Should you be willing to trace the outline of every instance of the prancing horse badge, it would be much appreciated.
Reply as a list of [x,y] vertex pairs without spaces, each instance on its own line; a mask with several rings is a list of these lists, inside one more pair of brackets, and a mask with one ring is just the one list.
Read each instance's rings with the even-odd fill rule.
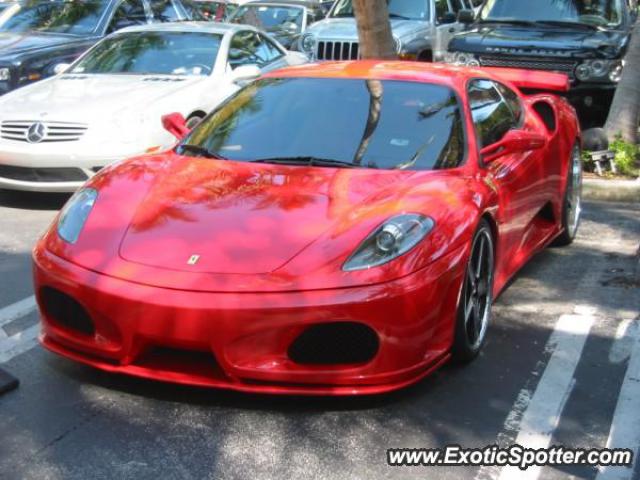
[[189,264],[187,265],[196,265],[198,262],[200,258],[200,255],[192,255],[189,259],[187,263]]

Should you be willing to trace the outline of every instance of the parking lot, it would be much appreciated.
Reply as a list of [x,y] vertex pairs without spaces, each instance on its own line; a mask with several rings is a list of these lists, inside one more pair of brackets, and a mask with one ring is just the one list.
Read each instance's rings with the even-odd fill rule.
[[393,478],[568,478],[640,478],[640,470],[616,469],[601,472],[589,467],[527,469],[526,473],[487,467],[388,467],[386,448],[441,447],[449,443],[475,448],[493,444],[558,445],[569,447],[639,446],[640,414],[636,401],[640,392],[640,296],[632,281],[640,233],[640,205],[588,203],[579,238],[570,249],[549,249],[536,257],[498,300],[487,346],[476,362],[464,368],[448,366],[413,387],[395,394],[366,398],[286,398],[244,395],[181,387],[104,374],[57,357],[36,345],[37,321],[30,276],[30,251],[39,234],[48,226],[66,197],[0,192],[0,365],[21,379],[20,389],[0,397],[0,478],[159,478],[166,479],[321,478],[362,479]]

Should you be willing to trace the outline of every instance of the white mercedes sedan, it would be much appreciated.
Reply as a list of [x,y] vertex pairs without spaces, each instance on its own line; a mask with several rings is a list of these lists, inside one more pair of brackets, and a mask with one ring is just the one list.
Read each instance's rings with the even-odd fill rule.
[[306,63],[308,59],[302,54],[288,51],[268,36],[250,26],[189,22],[151,25],[127,28],[104,39],[71,65],[58,65],[59,75],[0,96],[0,189],[51,192],[73,192],[101,168],[115,161],[171,147],[176,140],[162,127],[161,116],[177,111],[187,119],[187,126],[191,127],[243,85],[267,71],[285,66]]

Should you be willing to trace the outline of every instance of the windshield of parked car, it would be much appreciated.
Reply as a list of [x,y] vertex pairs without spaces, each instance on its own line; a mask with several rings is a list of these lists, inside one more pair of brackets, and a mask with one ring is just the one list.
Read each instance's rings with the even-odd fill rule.
[[[429,20],[429,0],[387,0],[390,18]],[[353,17],[354,15],[352,0],[339,0],[330,14],[331,18],[342,17]]]
[[83,1],[39,1],[20,2],[11,13],[1,20],[0,31],[6,31],[21,32],[30,31],[82,35],[91,34],[95,31],[108,5],[106,1],[89,0]]
[[480,14],[480,19],[484,21],[507,21],[511,20],[533,22],[543,22],[548,21],[553,22],[585,24],[600,27],[615,27],[622,23],[624,16],[623,0],[535,0],[535,8],[532,8],[533,2],[518,0],[488,0],[483,7]]
[[179,153],[224,158],[246,162],[287,163],[322,166],[357,167],[379,169],[429,170],[456,167],[462,161],[465,148],[464,131],[460,108],[456,95],[446,86],[414,82],[353,79],[269,78],[257,81],[244,88],[200,123],[178,148]]
[[251,25],[264,30],[270,33],[277,33],[283,31],[290,33],[300,33],[303,27],[304,13],[304,9],[299,7],[281,6],[253,5],[246,5],[240,7],[229,20],[230,23],[246,24]]
[[222,39],[221,35],[205,33],[159,32],[136,32],[134,33],[122,33],[102,41],[72,68],[71,73],[96,74],[155,74],[178,75],[207,75],[211,73],[217,56]]

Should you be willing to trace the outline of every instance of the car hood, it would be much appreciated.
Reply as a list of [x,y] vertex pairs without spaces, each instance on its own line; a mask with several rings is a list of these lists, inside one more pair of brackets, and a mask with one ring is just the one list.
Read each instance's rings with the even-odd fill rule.
[[235,162],[218,162],[190,158],[178,162],[165,174],[159,177],[137,208],[120,247],[120,255],[127,261],[166,269],[219,274],[265,274],[276,271],[316,240],[337,227],[345,215],[352,215],[373,190],[383,191],[382,197],[395,196],[393,192],[398,180],[411,174],[395,172],[384,174],[371,170],[359,170],[263,165]]
[[205,77],[142,76],[136,75],[86,75],[67,74],[43,81],[15,91],[0,98],[0,117],[13,120],[30,119],[37,117],[58,121],[67,121],[92,123],[96,118],[111,120],[125,109],[131,113],[141,112],[163,98],[189,88],[202,81]]
[[[326,39],[344,39],[358,41],[358,34],[356,22],[353,18],[333,18],[323,20],[314,24],[307,29],[307,33],[313,33],[317,38]],[[395,37],[402,38],[411,36],[415,36],[418,32],[426,30],[428,23],[424,21],[413,20],[391,19],[392,32]]]
[[[71,245],[60,238],[54,225],[42,240],[48,251],[79,266],[105,275],[140,284],[180,290],[206,292],[271,292],[319,290],[377,284],[404,277],[445,257],[447,262],[438,262],[441,268],[456,264],[474,232],[482,195],[493,195],[487,185],[462,175],[457,170],[416,172],[388,170],[323,168],[250,163],[182,157],[171,151],[112,164],[93,177],[86,186],[98,189],[98,198],[77,242]],[[436,225],[428,237],[410,252],[380,267],[353,272],[343,272],[343,264],[369,234],[391,217],[404,213],[418,213],[431,217]]]
[[67,35],[55,34],[48,34],[28,32],[19,33],[15,32],[0,32],[0,58],[9,54],[18,54],[31,52],[36,50],[68,44],[73,44],[86,41],[85,38]]
[[484,53],[512,55],[523,55],[580,58],[620,58],[627,45],[627,34],[619,31],[599,31],[576,29],[539,28],[515,26],[489,26],[479,26],[470,31],[456,35],[451,41],[449,50],[480,54]]

